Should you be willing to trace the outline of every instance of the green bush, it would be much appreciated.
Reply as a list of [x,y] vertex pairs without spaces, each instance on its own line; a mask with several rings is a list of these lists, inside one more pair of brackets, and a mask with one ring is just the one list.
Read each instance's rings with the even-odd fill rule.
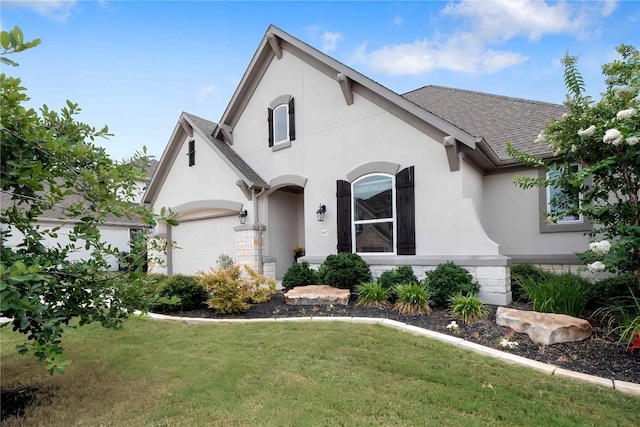
[[159,305],[158,299],[162,288],[163,288],[168,277],[162,274],[143,274],[136,279],[129,283],[126,291],[127,307],[133,309],[137,309],[145,311],[157,309]]
[[588,306],[592,308],[599,308],[617,304],[621,299],[630,298],[633,291],[636,290],[640,291],[638,284],[638,279],[633,275],[623,275],[614,277],[602,279],[592,285],[588,294]]
[[412,268],[409,266],[399,266],[391,270],[384,271],[378,279],[377,281],[384,287],[390,289],[399,284],[415,283],[419,282],[415,275]]
[[537,280],[532,278],[524,279],[521,282],[524,292],[533,304],[534,310],[540,312],[564,314],[576,317],[580,316],[585,307],[587,299],[587,293],[591,285],[588,281],[577,275],[572,273],[564,273],[560,274],[550,274],[545,278],[541,280]]
[[465,269],[455,264],[451,261],[446,261],[448,262],[437,265],[433,271],[427,273],[424,283],[431,297],[432,304],[440,307],[444,307],[449,303],[449,299],[455,294],[461,292],[468,294],[477,294],[479,290],[479,285],[473,282],[472,275]]
[[404,315],[415,315],[428,314],[432,311],[429,304],[430,300],[430,295],[427,289],[423,285],[416,283],[410,283],[408,284],[404,284],[396,285],[394,289],[394,293],[396,297],[396,301],[392,309]]
[[257,272],[248,266],[244,266],[246,274],[250,277],[246,278],[242,277],[240,266],[234,265],[225,269],[212,269],[208,272],[198,272],[195,277],[201,285],[206,289],[209,295],[208,302],[209,307],[219,314],[227,314],[238,313],[246,311],[252,303],[260,303],[268,301],[275,290],[275,281],[257,273]]
[[372,281],[371,272],[368,265],[359,255],[352,253],[333,254],[328,256],[318,270],[318,283],[324,284],[343,289],[354,289],[357,284]]
[[219,269],[227,269],[234,265],[235,264],[233,258],[227,254],[223,253],[221,254],[220,254],[216,262],[216,268]]
[[511,285],[512,297],[514,301],[531,302],[528,298],[522,287],[522,281],[525,280],[541,281],[547,278],[552,273],[546,272],[539,268],[531,264],[517,264],[511,266]]
[[463,323],[468,324],[481,320],[487,319],[489,314],[488,308],[483,304],[475,294],[467,295],[466,295],[461,292],[455,294],[450,298],[451,306],[451,313],[463,321]]
[[378,282],[365,282],[355,286],[355,292],[358,298],[356,304],[362,306],[370,306],[384,308],[388,307],[390,304],[388,301],[392,293],[391,289],[384,286]]
[[174,305],[161,304],[162,310],[176,310],[183,311],[196,309],[205,307],[208,296],[207,292],[197,281],[194,277],[178,274],[168,277],[159,295],[166,298],[178,297],[181,301]]
[[313,285],[317,283],[317,275],[316,271],[312,269],[307,261],[293,264],[284,275],[282,281],[282,285],[286,290],[297,286],[309,285]]

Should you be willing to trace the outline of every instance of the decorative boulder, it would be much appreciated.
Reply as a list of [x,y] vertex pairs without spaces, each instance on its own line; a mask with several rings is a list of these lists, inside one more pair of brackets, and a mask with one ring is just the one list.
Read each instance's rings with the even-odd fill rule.
[[284,294],[286,304],[291,305],[348,305],[350,295],[350,291],[346,289],[340,289],[325,285],[311,285],[307,286],[301,286],[295,287]]
[[589,322],[585,320],[562,314],[541,313],[532,311],[524,311],[502,307],[498,307],[496,314],[496,323],[501,326],[507,326],[520,333],[526,333],[534,343],[547,345],[566,342],[581,341],[591,336],[592,332],[592,328]]

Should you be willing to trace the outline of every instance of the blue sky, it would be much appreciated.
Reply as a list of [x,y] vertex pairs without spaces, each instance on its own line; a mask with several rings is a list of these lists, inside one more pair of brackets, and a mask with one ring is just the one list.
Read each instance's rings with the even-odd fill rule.
[[182,110],[218,122],[270,23],[276,26],[400,94],[427,85],[440,85],[562,104],[565,92],[560,59],[566,51],[580,56],[579,68],[585,78],[588,92],[596,97],[605,88],[599,67],[617,57],[614,47],[624,42],[640,48],[640,1],[598,1],[564,2],[518,0],[502,1],[317,2],[121,1],[0,1],[2,12],[0,23],[3,31],[20,25],[27,39],[42,38],[42,45],[10,58],[20,63],[18,68],[2,67],[6,74],[21,77],[31,99],[30,106],[60,109],[68,98],[83,109],[78,119],[97,127],[107,124],[114,137],[100,142],[115,159],[127,158],[143,146],[159,159]]

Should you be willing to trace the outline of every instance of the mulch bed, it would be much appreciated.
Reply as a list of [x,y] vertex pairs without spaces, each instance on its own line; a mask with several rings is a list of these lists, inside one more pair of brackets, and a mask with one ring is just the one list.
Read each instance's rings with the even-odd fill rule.
[[[451,333],[446,327],[454,318],[445,310],[435,308],[429,316],[405,316],[388,309],[370,308],[357,306],[352,302],[347,306],[292,306],[286,304],[282,292],[277,292],[269,302],[252,305],[246,313],[230,315],[217,315],[210,309],[200,309],[186,312],[166,313],[186,317],[221,318],[234,318],[315,317],[363,317],[386,318],[431,330],[463,338],[476,343],[570,370],[612,379],[636,383],[640,383],[640,356],[637,351],[634,356],[622,345],[617,345],[615,337],[607,336],[607,328],[596,319],[587,317],[593,328],[593,334],[589,339],[577,342],[555,344],[546,346],[533,343],[526,334],[515,333],[510,340],[520,343],[515,349],[506,349],[498,346],[498,342],[509,332],[509,328],[496,325],[495,320],[496,306],[489,306],[490,312],[488,320],[464,326],[461,321],[457,321],[460,327],[459,334]],[[516,303],[509,307],[525,310],[531,310],[531,306]]]

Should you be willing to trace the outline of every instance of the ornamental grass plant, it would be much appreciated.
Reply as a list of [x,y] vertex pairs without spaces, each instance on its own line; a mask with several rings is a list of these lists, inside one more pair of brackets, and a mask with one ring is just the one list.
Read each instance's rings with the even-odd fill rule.
[[357,305],[384,308],[388,308],[390,305],[389,299],[392,295],[392,289],[384,286],[378,282],[366,282],[355,286],[355,292],[357,296]]
[[460,292],[450,297],[451,306],[450,310],[453,315],[462,320],[464,324],[468,324],[487,319],[489,315],[488,307],[482,303],[476,294],[467,295],[461,292]]
[[581,315],[586,305],[590,283],[578,275],[571,273],[563,273],[559,274],[550,274],[545,278],[541,280],[537,280],[532,278],[526,278],[520,282],[525,293],[532,303],[535,311],[546,313],[566,314],[571,316],[578,317]]
[[421,315],[428,314],[432,311],[429,304],[430,296],[429,292],[423,285],[416,283],[410,283],[408,284],[399,284],[394,287],[394,293],[396,297],[396,301],[393,306],[393,310],[406,315]]

